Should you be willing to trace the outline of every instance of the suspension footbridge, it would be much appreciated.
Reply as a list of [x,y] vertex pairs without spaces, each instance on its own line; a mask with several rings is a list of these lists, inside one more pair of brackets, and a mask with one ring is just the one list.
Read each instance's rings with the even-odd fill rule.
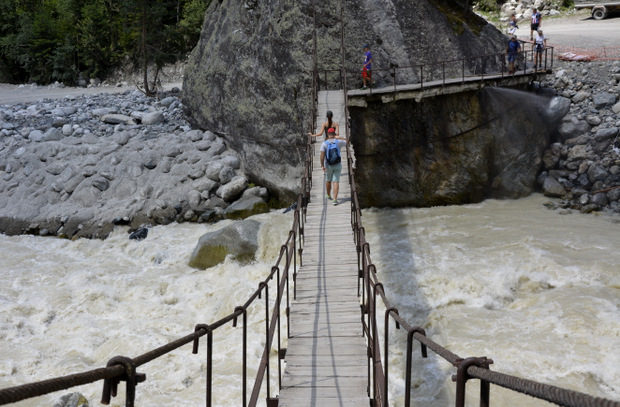
[[[101,368],[0,390],[0,404],[7,404],[89,383],[104,382],[101,403],[108,405],[124,383],[125,406],[135,406],[140,384],[148,378],[142,371],[149,362],[193,343],[192,353],[206,354],[205,405],[215,405],[213,395],[219,392],[214,386],[214,356],[218,351],[213,339],[221,334],[220,328],[229,324],[241,332],[242,359],[238,364],[238,383],[242,406],[390,406],[390,344],[395,334],[407,338],[404,353],[404,406],[410,406],[413,392],[411,376],[416,358],[435,357],[443,359],[454,367],[455,403],[456,407],[465,406],[467,381],[478,380],[480,405],[484,407],[491,405],[491,384],[562,406],[620,407],[618,402],[491,370],[492,360],[483,356],[461,357],[429,338],[423,328],[410,324],[389,301],[370,255],[370,247],[365,238],[361,209],[358,201],[353,149],[347,144],[339,195],[340,205],[334,205],[325,195],[323,172],[319,163],[318,144],[307,137],[303,175],[291,229],[274,265],[247,300],[221,319],[198,325],[186,335],[136,357],[114,356]],[[451,80],[437,79],[443,72],[436,69],[432,80],[409,85],[398,85],[374,91],[374,97],[396,100],[400,97],[427,97],[437,92],[457,92],[460,86],[483,86],[488,81],[509,84],[515,77],[530,81],[541,73],[525,65],[522,72],[509,77],[502,72],[491,74],[473,72]],[[348,94],[347,73],[343,59],[339,76],[340,90],[319,92],[319,76],[316,63],[312,74],[310,131],[319,128],[326,111],[331,110],[344,131],[344,138],[349,138],[348,104],[373,95],[373,90]],[[247,317],[250,312],[264,313],[264,347],[259,362],[247,352]],[[419,78],[429,77],[424,72],[429,67],[421,67]],[[344,33],[340,54],[344,54]]]

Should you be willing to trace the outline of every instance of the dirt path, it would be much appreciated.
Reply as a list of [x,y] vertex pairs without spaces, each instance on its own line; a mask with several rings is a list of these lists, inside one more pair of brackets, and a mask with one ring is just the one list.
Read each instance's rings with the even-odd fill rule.
[[[542,25],[544,35],[548,38],[548,42],[552,45],[560,45],[566,47],[571,47],[587,49],[606,47],[620,47],[620,16],[616,15],[603,20],[594,20],[590,15],[589,10],[583,10],[578,13],[554,18],[543,18]],[[520,37],[529,36],[529,24],[523,20],[517,33]]]

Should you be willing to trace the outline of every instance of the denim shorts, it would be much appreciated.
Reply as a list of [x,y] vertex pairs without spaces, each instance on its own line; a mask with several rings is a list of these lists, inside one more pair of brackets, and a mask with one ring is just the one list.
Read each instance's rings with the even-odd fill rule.
[[327,165],[326,168],[326,182],[339,182],[340,177],[342,169],[342,162],[339,163],[334,165]]

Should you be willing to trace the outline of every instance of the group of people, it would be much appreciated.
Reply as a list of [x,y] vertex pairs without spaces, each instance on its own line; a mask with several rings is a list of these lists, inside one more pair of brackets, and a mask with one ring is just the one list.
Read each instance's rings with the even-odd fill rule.
[[[324,135],[326,139],[321,145],[321,154],[320,159],[323,170],[326,174],[326,188],[327,198],[333,201],[333,205],[338,205],[339,182],[342,166],[340,159],[340,149],[345,146],[347,141],[339,137],[339,124],[333,120],[333,113],[328,110],[326,116],[327,120],[323,123],[320,131],[316,134],[308,133],[313,137]],[[542,17],[539,11],[533,7],[530,28],[530,39],[535,50],[535,68],[542,68],[542,57],[543,51],[546,46],[546,40],[541,27]],[[521,49],[521,43],[517,40],[516,31],[518,27],[516,18],[513,14],[510,19],[508,32],[510,37],[506,50],[509,64],[509,74],[515,74],[515,64]],[[362,90],[374,85],[372,78],[372,56],[369,45],[363,45],[364,59],[361,74],[363,83]],[[337,162],[329,161],[332,153],[338,156]]]
[[[543,52],[546,46],[546,38],[541,27],[542,25],[542,17],[540,12],[536,8],[532,8],[532,12],[530,28],[530,41],[532,41],[533,51],[535,51],[534,60],[534,70],[542,68],[542,60]],[[521,43],[517,40],[516,31],[518,28],[516,17],[513,13],[509,21],[508,28],[508,33],[510,37],[506,50],[509,67],[508,74],[514,74],[516,69],[514,64],[517,62],[518,56],[521,50]]]
[[320,159],[321,165],[326,177],[326,189],[327,199],[333,201],[333,205],[338,205],[339,181],[342,169],[341,154],[340,149],[346,145],[347,140],[339,137],[339,124],[333,120],[333,112],[329,110],[326,113],[327,120],[323,123],[319,132],[315,134],[307,133],[313,137],[318,137],[324,134],[326,139],[322,142],[320,150]]
[[[325,134],[325,141],[322,142],[320,150],[320,160],[322,168],[325,173],[326,179],[325,187],[328,200],[332,200],[334,205],[338,205],[339,182],[342,170],[341,153],[342,147],[346,146],[347,140],[339,136],[339,124],[333,120],[333,112],[329,110],[326,113],[326,120],[317,134],[307,133],[313,137],[319,137]],[[367,44],[363,46],[364,58],[362,69],[362,77],[363,85],[362,89],[367,89],[368,86],[374,86],[374,82],[372,79],[372,56],[369,45]]]

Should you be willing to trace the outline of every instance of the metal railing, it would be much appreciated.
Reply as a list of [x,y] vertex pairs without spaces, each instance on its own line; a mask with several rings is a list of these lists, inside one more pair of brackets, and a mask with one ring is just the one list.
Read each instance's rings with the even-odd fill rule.
[[[610,400],[490,370],[489,366],[495,362],[487,357],[472,357],[462,358],[427,337],[425,330],[421,327],[412,325],[400,315],[398,309],[388,299],[383,285],[377,275],[377,270],[371,259],[370,246],[366,239],[355,179],[355,168],[350,143],[346,144],[351,196],[351,221],[358,258],[358,294],[361,295],[362,311],[361,319],[368,348],[368,388],[371,405],[377,407],[389,407],[388,393],[389,385],[389,351],[390,325],[393,321],[396,330],[406,331],[407,345],[405,357],[405,407],[411,407],[411,393],[414,339],[419,343],[421,356],[427,358],[429,349],[455,367],[457,372],[451,377],[456,386],[455,407],[464,407],[466,396],[466,382],[472,379],[480,379],[480,407],[490,407],[490,385],[492,384],[536,398],[567,407],[620,407],[620,402]],[[342,38],[341,51],[343,56],[340,79],[345,101],[345,132],[347,140],[350,140],[347,75],[344,58],[345,53],[344,38],[344,18],[341,18]],[[377,307],[379,300],[384,309],[383,314],[378,314]],[[378,323],[383,323],[383,337],[379,334]],[[522,55],[526,60],[529,54],[526,50]],[[547,60],[545,56],[545,70]]]
[[[286,351],[282,346],[283,341],[281,329],[282,310],[284,306],[287,325],[286,337],[289,337],[290,279],[292,273],[293,285],[293,298],[296,298],[296,281],[298,268],[302,265],[305,217],[312,184],[313,153],[312,137],[307,136],[304,171],[294,213],[294,220],[286,242],[281,246],[278,258],[267,277],[259,283],[258,287],[243,305],[237,306],[230,314],[210,324],[197,324],[192,333],[158,348],[136,357],[117,356],[110,359],[106,367],[0,390],[0,405],[8,404],[85,384],[93,383],[104,380],[101,404],[109,405],[112,397],[116,397],[119,383],[126,382],[125,406],[130,407],[134,406],[136,394],[136,386],[146,380],[146,374],[136,372],[138,368],[155,359],[165,355],[189,343],[193,343],[193,354],[198,353],[201,338],[207,335],[206,364],[206,403],[208,407],[213,405],[213,368],[212,357],[214,349],[213,340],[218,329],[228,324],[237,327],[239,317],[242,317],[242,362],[240,385],[242,389],[242,406],[256,406],[264,385],[268,407],[277,405],[277,398],[272,397],[270,353],[277,349],[278,361],[278,389],[281,388],[282,364]],[[264,300],[265,318],[265,344],[248,403],[248,384],[247,371],[248,365],[247,342],[248,337],[247,328],[248,313],[251,307],[260,303]],[[314,67],[312,77],[311,105],[307,131],[313,132],[317,115],[316,110],[318,79],[316,57],[316,29],[314,35]],[[276,290],[276,299],[270,306],[270,288]]]
[[[303,261],[304,223],[312,184],[312,138],[307,136],[305,167],[292,226],[285,243],[281,246],[278,258],[268,275],[243,305],[237,306],[230,314],[211,324],[197,324],[192,333],[135,358],[120,356],[111,358],[106,367],[20,386],[0,390],[0,404],[7,404],[89,383],[104,381],[101,403],[108,404],[117,394],[118,386],[123,380],[126,384],[125,406],[134,406],[137,385],[146,380],[146,375],[137,372],[138,367],[193,342],[193,353],[198,353],[201,338],[207,335],[206,366],[206,406],[212,406],[213,386],[212,356],[214,349],[213,340],[218,329],[228,324],[238,327],[238,317],[242,317],[242,362],[240,385],[242,389],[242,406],[256,406],[261,395],[266,393],[267,406],[277,406],[278,398],[272,396],[270,353],[277,348],[278,362],[278,387],[281,388],[282,362],[287,350],[283,347],[281,327],[283,306],[287,322],[286,336],[289,337],[290,281],[291,275],[293,280],[293,298],[295,298],[297,271]],[[389,370],[389,337],[393,334],[389,327],[393,321],[397,330],[406,332],[407,340],[405,382],[405,407],[411,406],[411,376],[414,339],[419,343],[422,357],[427,357],[428,349],[452,364],[457,369],[453,379],[456,383],[456,407],[465,406],[465,383],[471,379],[480,379],[480,405],[484,407],[490,404],[490,383],[564,406],[620,407],[620,403],[489,370],[493,361],[484,357],[462,358],[428,338],[421,327],[413,326],[400,316],[398,309],[389,302],[370,256],[370,246],[366,240],[356,186],[353,154],[349,143],[346,144],[351,190],[351,221],[357,253],[359,274],[358,287],[362,308],[361,320],[368,347],[368,390],[374,406],[388,406]],[[247,321],[250,308],[261,303],[264,298],[265,344],[248,401],[248,388]],[[316,60],[316,29],[312,38],[314,43],[311,100],[308,128],[312,133],[316,122],[316,106],[319,78]],[[347,101],[347,72],[345,68],[344,27],[343,23],[341,40],[342,66],[339,77]],[[345,104],[345,135],[350,140],[348,104]],[[276,289],[276,300],[270,305],[270,289]],[[385,309],[383,315],[378,315],[377,306],[379,300]],[[383,338],[379,332],[378,325],[384,323]]]
[[[431,63],[402,66],[392,63],[387,67],[376,68],[372,70],[373,79],[382,81],[386,87],[391,86],[395,93],[399,85],[417,85],[416,89],[423,90],[428,87],[445,86],[449,84],[463,84],[468,81],[478,79],[480,80],[502,78],[510,76],[507,66],[507,55],[503,52],[492,54],[462,58]],[[549,46],[542,49],[541,68],[536,68],[532,66],[537,53],[534,49],[526,49],[531,43],[520,40],[522,46],[516,60],[516,75],[525,75],[546,72],[553,69],[554,47]],[[342,82],[340,77],[342,73],[342,69],[327,69],[321,70],[319,89],[330,89],[330,82],[340,86]],[[349,83],[361,80],[361,71],[344,68]],[[373,90],[370,86],[369,91],[372,96]]]
[[[200,338],[207,336],[206,391],[206,406],[212,406],[213,385],[212,358],[214,348],[213,340],[218,329],[230,323],[235,328],[238,324],[238,318],[242,318],[243,331],[242,338],[242,369],[241,373],[242,405],[256,406],[261,392],[261,387],[265,384],[266,397],[270,406],[276,399],[271,397],[270,366],[269,354],[277,348],[279,378],[282,378],[281,361],[286,353],[282,345],[282,334],[281,329],[282,309],[285,305],[287,323],[290,303],[289,282],[292,273],[294,294],[298,267],[297,258],[301,267],[302,260],[302,249],[306,208],[311,186],[312,158],[313,149],[308,138],[304,176],[301,183],[301,191],[298,195],[292,228],[289,232],[287,240],[281,247],[278,259],[268,275],[243,305],[236,307],[233,312],[213,323],[196,325],[193,333],[183,337],[135,358],[117,356],[110,359],[106,367],[61,377],[0,390],[0,405],[12,403],[81,385],[104,380],[101,403],[107,405],[117,394],[118,385],[122,381],[126,382],[126,406],[134,406],[137,385],[146,380],[146,375],[137,372],[137,368],[157,358],[167,354],[189,343],[193,343],[193,354],[198,353]],[[255,305],[264,298],[265,326],[265,344],[248,405],[247,400],[247,368],[248,364],[247,347],[247,317],[251,306]],[[276,298],[274,304],[270,305],[270,286],[273,291],[275,284]]]

